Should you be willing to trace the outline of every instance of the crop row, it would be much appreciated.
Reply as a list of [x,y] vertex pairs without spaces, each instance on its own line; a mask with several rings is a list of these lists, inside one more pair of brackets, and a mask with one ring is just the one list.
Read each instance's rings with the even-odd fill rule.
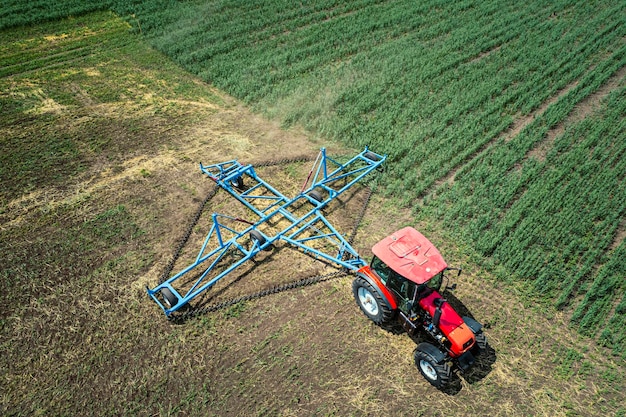
[[[626,126],[624,118],[626,111],[625,88],[614,91],[603,104],[601,110],[568,129],[563,135],[556,137],[552,147],[543,158],[527,157],[530,148],[544,138],[548,129],[564,119],[581,99],[607,80],[617,69],[626,65],[626,50],[622,49],[581,80],[578,86],[511,142],[497,147],[459,174],[455,185],[441,194],[437,210],[450,226],[461,227],[479,251],[488,256],[508,274],[524,278],[530,284],[529,289],[555,300],[558,306],[565,307],[578,295],[584,299],[574,309],[572,319],[585,333],[596,335],[602,331],[611,314],[619,315],[618,309],[610,309],[626,292],[621,253],[624,242],[615,241],[621,223],[626,214]],[[623,329],[611,327],[612,337],[605,340],[622,340],[626,334]],[[612,344],[619,352],[622,345]]]
[[9,39],[0,39],[4,45],[0,49],[0,77],[3,77],[52,66],[71,60],[83,59],[96,51],[104,51],[122,47],[127,43],[127,27],[123,25],[112,25],[108,22],[104,24],[100,22],[89,22],[93,25],[76,28],[71,41],[65,38],[68,33],[59,33],[50,37],[56,36],[53,41],[44,39],[32,39],[28,44],[16,45]]
[[0,10],[0,30],[7,28],[18,26],[35,24],[75,15],[79,15],[91,12],[105,10],[109,9],[111,2],[106,0],[100,1],[66,0],[58,1],[47,1],[3,0]]

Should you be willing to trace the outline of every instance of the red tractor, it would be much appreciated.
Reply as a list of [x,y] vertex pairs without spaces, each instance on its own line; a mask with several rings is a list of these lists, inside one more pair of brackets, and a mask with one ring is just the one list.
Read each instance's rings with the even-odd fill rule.
[[[414,353],[415,364],[425,378],[435,387],[442,388],[449,382],[453,366],[464,372],[468,370],[475,364],[475,355],[488,347],[482,325],[472,318],[465,316],[461,317],[439,292],[446,277],[445,272],[456,268],[450,268],[434,245],[423,235],[411,227],[405,227],[375,244],[372,249],[374,256],[371,264],[360,268],[353,283],[353,292],[357,303],[364,314],[376,324],[383,327],[391,327],[399,323],[410,336],[415,337],[420,332],[428,336],[432,343],[423,342],[418,345]],[[443,289],[455,289],[454,285]]]

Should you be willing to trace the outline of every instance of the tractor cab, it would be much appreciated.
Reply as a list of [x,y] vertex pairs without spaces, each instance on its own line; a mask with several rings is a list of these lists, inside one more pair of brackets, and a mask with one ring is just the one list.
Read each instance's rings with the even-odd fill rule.
[[394,296],[398,306],[405,314],[409,314],[418,301],[435,292],[439,292],[444,279],[444,273],[448,268],[447,264],[435,246],[424,236],[412,227],[405,227],[377,243],[372,249],[374,256],[371,263],[371,268]]
[[[418,285],[424,284],[441,273],[447,268],[447,264],[438,250],[426,237],[412,227],[405,227],[385,238],[376,244],[372,249],[376,260],[381,262],[400,276]],[[381,272],[385,273],[382,266]],[[376,269],[373,262],[372,267]],[[380,279],[385,279],[382,275]]]
[[413,307],[420,299],[426,297],[434,291],[439,291],[443,281],[443,271],[437,274],[429,280],[419,285],[412,281],[402,276],[392,269],[379,258],[374,256],[371,263],[372,270],[377,274],[381,281],[393,295],[399,308],[406,314],[410,314]]

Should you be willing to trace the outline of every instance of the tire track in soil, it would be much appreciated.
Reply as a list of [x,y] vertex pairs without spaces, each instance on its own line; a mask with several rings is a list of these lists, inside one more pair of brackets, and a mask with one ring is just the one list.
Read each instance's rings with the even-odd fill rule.
[[[254,148],[266,148],[274,140],[284,140],[284,135],[273,134],[272,123],[261,123],[258,116],[245,112],[241,109],[230,109],[208,102],[197,102],[189,100],[173,99],[165,102],[191,107],[195,110],[208,111],[212,113],[203,122],[179,129],[181,141],[172,148],[163,148],[155,154],[145,154],[129,158],[116,163],[98,158],[91,162],[91,167],[76,180],[61,186],[40,188],[10,201],[6,204],[4,212],[0,214],[0,229],[3,230],[20,225],[36,212],[49,212],[62,206],[76,204],[101,191],[109,189],[116,184],[143,177],[144,173],[149,172],[154,175],[158,172],[172,171],[180,172],[181,163],[189,164],[189,159],[201,155],[206,155],[212,159],[232,159],[227,144],[236,149],[238,142],[244,141]],[[93,104],[89,109],[108,116],[119,113],[122,108],[135,103],[122,102],[110,104]],[[298,152],[304,152],[307,147],[302,147],[299,135],[293,135]],[[303,158],[290,152],[286,156],[287,160]],[[260,139],[253,127],[266,133]],[[245,125],[247,129],[236,135],[232,132],[241,131],[239,124]],[[137,109],[130,109],[131,113],[136,113]],[[229,157],[222,156],[225,150]],[[170,126],[168,131],[176,127]],[[218,152],[211,151],[217,148]]]
[[66,187],[54,187],[37,190],[13,200],[8,203],[6,213],[0,215],[2,222],[2,230],[17,226],[28,220],[28,215],[38,210],[45,212],[52,211],[62,206],[75,204],[102,190],[109,188],[114,184],[133,178],[141,177],[143,172],[154,172],[159,169],[174,167],[179,161],[173,151],[167,151],[150,158],[144,156],[134,157],[123,162],[121,171],[116,170],[109,166],[105,167],[93,176]]

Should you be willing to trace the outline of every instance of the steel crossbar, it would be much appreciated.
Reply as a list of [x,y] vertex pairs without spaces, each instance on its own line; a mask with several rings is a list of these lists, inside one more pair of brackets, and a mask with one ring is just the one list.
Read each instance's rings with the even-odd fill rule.
[[[366,175],[380,167],[387,157],[374,153],[366,149],[343,164],[327,156],[323,147],[302,190],[295,198],[288,198],[258,176],[251,165],[243,165],[235,160],[205,166],[200,164],[201,171],[234,197],[258,217],[255,222],[216,213],[212,214],[212,225],[195,260],[182,270],[152,289],[147,288],[148,294],[163,310],[168,317],[259,253],[280,239],[300,249],[306,254],[329,261],[352,271],[366,265],[354,249],[323,215],[321,210],[334,199],[359,181]],[[258,229],[272,218],[287,221],[288,225],[278,232],[270,235]],[[247,223],[247,227],[239,231],[226,223],[236,221]],[[296,213],[303,207],[310,207],[303,215]],[[226,259],[227,255],[236,258],[228,264]],[[306,187],[313,172],[311,186]],[[344,179],[344,185],[334,186]],[[195,277],[188,277],[195,270]],[[332,253],[327,247],[334,247]]]

